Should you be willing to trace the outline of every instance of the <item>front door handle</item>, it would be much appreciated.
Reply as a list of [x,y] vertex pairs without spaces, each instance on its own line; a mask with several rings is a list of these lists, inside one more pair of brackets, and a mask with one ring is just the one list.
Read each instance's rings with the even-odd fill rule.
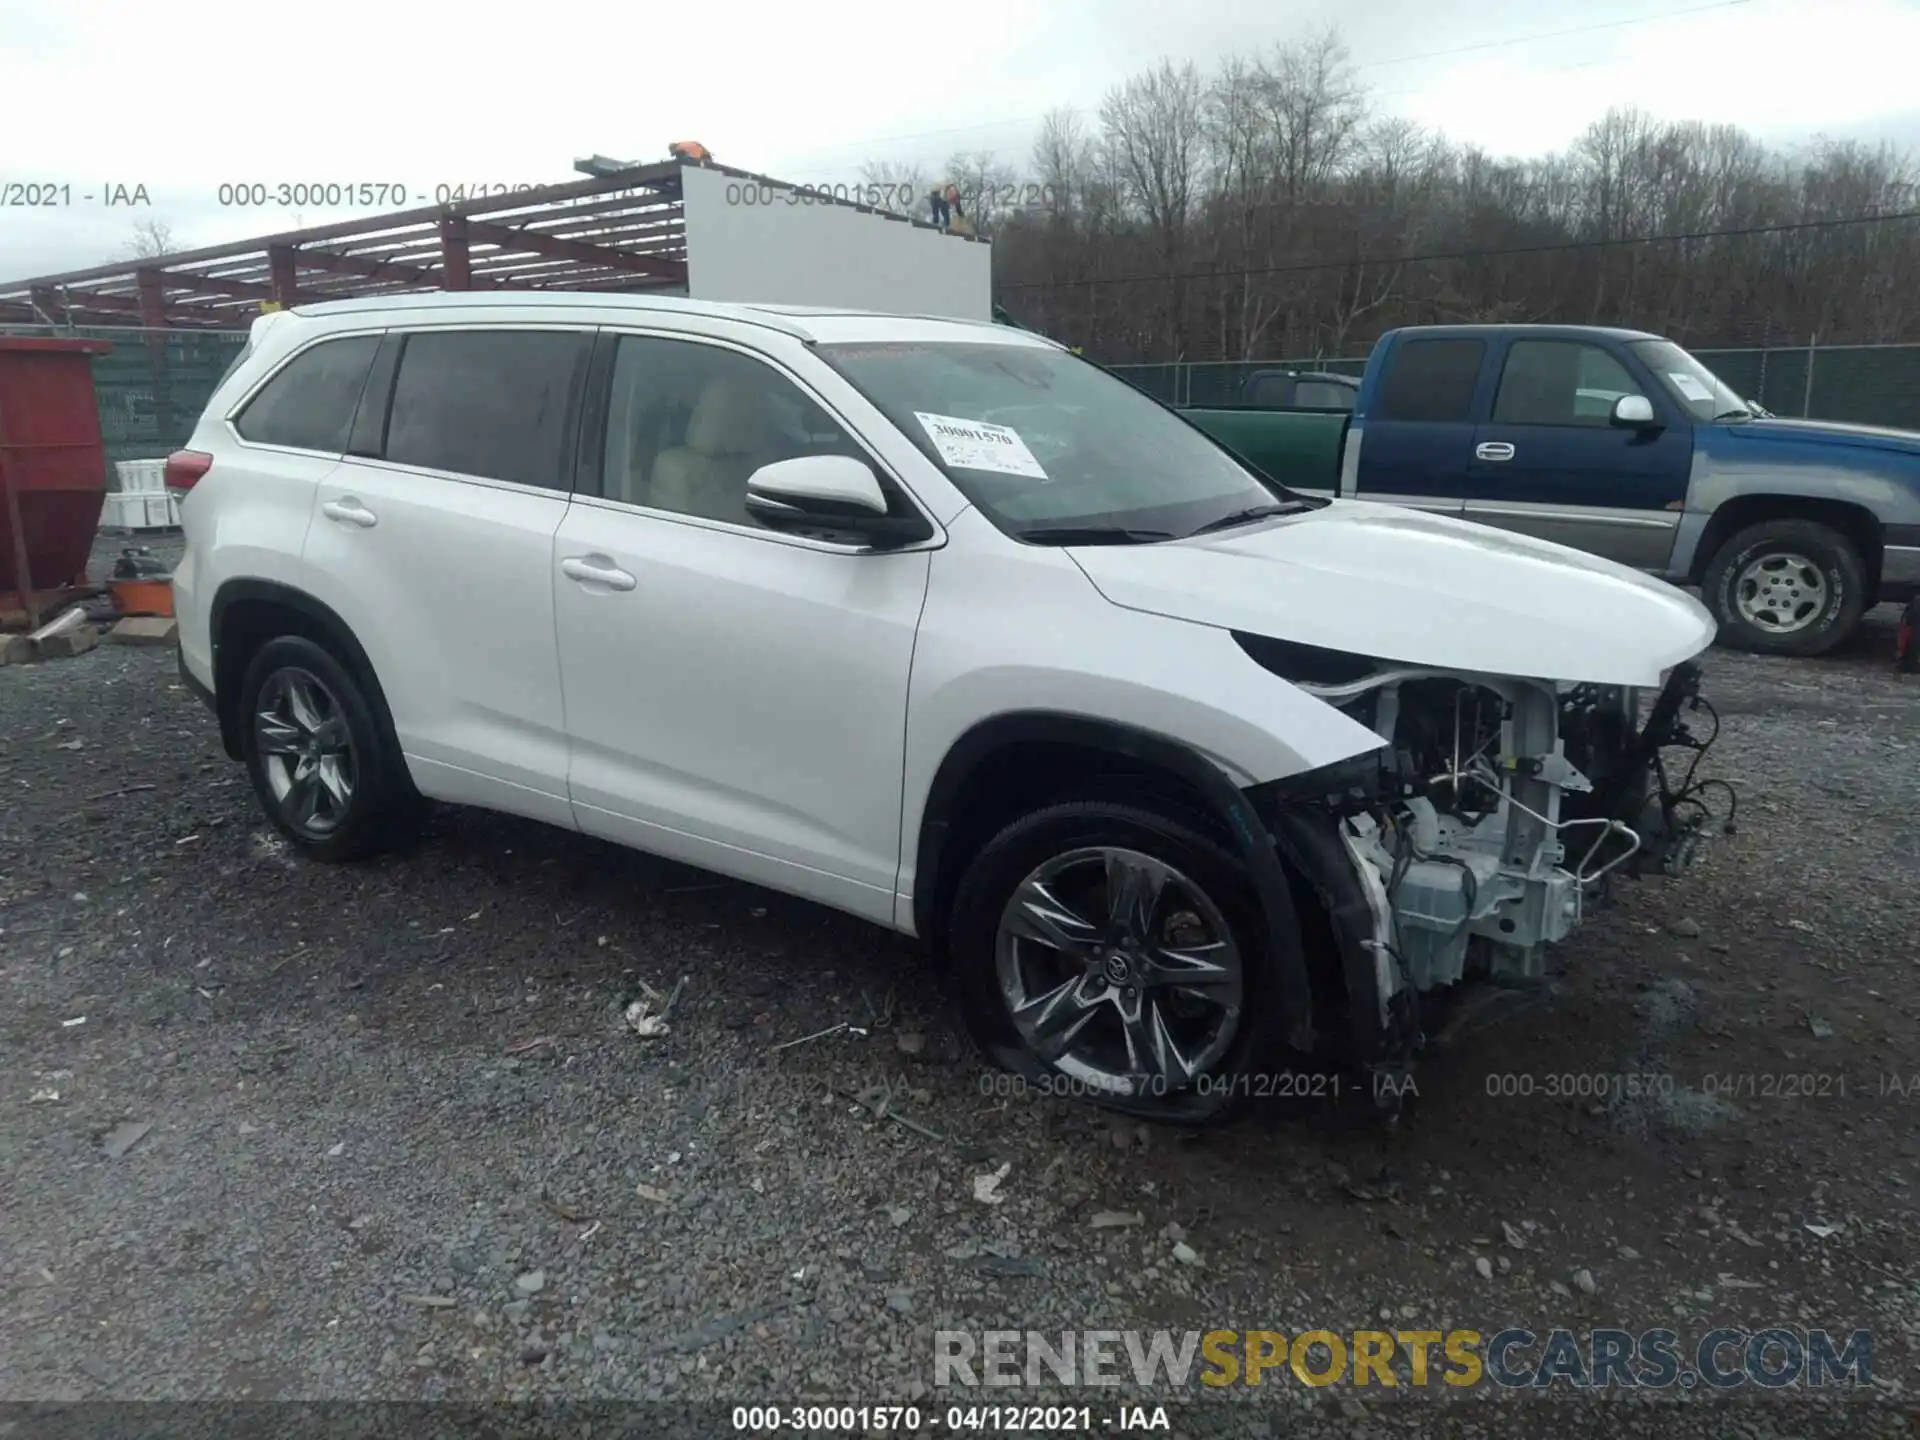
[[1475,454],[1478,459],[1485,461],[1501,462],[1513,460],[1516,448],[1509,442],[1485,442],[1476,446]]
[[330,501],[322,504],[321,511],[328,518],[337,522],[371,529],[377,522],[377,516],[350,496],[337,501]]
[[635,590],[637,582],[635,577],[603,557],[565,557],[561,563],[562,572],[570,578],[583,584],[603,586],[612,590],[624,592]]

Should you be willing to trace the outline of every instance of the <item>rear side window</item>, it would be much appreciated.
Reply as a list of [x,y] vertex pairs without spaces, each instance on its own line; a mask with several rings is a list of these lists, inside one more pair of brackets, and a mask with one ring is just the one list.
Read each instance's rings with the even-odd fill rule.
[[1352,410],[1354,401],[1354,390],[1350,387],[1327,381],[1301,381],[1296,388],[1296,405],[1302,408]]
[[383,455],[391,462],[553,489],[569,489],[568,422],[591,342],[586,332],[474,331],[421,332],[407,336],[394,386]]
[[1471,418],[1472,404],[1485,352],[1485,342],[1477,339],[1415,339],[1396,345],[1383,384],[1376,419],[1428,422],[1466,421]]
[[1269,374],[1256,377],[1247,388],[1246,399],[1248,404],[1257,407],[1278,408],[1285,407],[1289,401],[1290,376],[1282,374]]
[[234,421],[241,436],[250,442],[337,454],[344,451],[366,377],[379,342],[379,336],[356,336],[321,342],[299,353],[258,392]]

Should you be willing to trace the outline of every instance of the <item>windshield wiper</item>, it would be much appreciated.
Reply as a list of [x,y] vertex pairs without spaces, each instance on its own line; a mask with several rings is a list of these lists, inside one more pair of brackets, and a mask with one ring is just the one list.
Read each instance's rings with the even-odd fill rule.
[[1173,532],[1151,529],[1141,529],[1113,526],[1067,527],[1041,528],[1018,532],[1017,538],[1022,541],[1039,544],[1066,545],[1110,545],[1144,543],[1175,539]]
[[1753,412],[1743,408],[1737,408],[1718,413],[1712,418],[1715,423],[1731,420],[1748,419],[1754,418]]
[[1189,533],[1193,536],[1231,528],[1258,520],[1281,515],[1291,514],[1315,508],[1309,501],[1296,500],[1288,502],[1257,505],[1238,510],[1205,523]]

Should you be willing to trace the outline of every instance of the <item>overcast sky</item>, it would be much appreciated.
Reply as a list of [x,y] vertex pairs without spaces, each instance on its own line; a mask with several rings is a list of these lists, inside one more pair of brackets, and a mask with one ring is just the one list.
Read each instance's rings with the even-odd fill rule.
[[[804,184],[855,180],[865,159],[939,161],[954,149],[988,149],[1023,164],[1042,113],[1061,104],[1093,113],[1108,88],[1165,57],[1204,65],[1338,25],[1378,106],[1503,154],[1559,148],[1613,104],[1637,104],[1664,116],[1734,122],[1784,144],[1822,133],[1920,143],[1920,0],[1222,0],[936,0],[917,13],[893,0],[705,0],[685,8],[566,0],[499,12],[372,0],[329,0],[318,9],[239,0],[0,0],[0,182],[69,183],[71,207],[0,207],[0,280],[117,260],[140,217],[164,220],[183,249],[364,213],[220,208],[221,181],[391,182],[430,202],[436,184],[566,181],[577,154],[662,159],[669,140],[699,139],[722,161]],[[152,208],[103,208],[99,199],[111,185],[145,186]]]

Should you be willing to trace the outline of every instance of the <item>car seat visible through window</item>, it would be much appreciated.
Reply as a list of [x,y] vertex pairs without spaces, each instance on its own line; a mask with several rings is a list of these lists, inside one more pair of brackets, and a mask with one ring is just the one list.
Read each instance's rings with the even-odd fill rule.
[[681,445],[661,451],[653,462],[649,488],[652,504],[661,509],[743,524],[756,524],[744,509],[747,481],[752,472],[773,458],[767,432],[768,404],[760,387],[733,375],[720,375],[704,386],[687,422]]

